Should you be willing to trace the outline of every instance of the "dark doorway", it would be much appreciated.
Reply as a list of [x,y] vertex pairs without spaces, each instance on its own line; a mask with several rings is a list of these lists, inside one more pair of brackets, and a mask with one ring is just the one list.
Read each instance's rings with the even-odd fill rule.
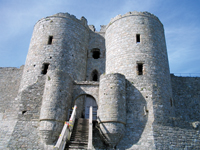
[[93,78],[90,80],[94,81],[98,81],[99,80],[98,77],[98,71],[96,70],[95,69],[92,73],[91,77]]

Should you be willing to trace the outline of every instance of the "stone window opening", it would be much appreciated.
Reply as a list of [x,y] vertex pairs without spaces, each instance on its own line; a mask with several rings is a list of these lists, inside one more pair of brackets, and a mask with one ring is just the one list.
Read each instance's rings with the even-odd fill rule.
[[48,45],[51,45],[53,41],[53,36],[49,36],[48,41]]
[[41,74],[45,75],[47,73],[49,65],[49,63],[44,63],[42,67],[42,71]]
[[137,69],[138,75],[143,75],[143,63],[138,63],[137,65]]
[[99,80],[98,77],[98,71],[96,70],[95,69],[92,73],[91,77],[92,79],[90,80],[94,81],[98,81]]
[[171,97],[170,99],[170,103],[171,107],[173,106],[173,102]]
[[22,110],[22,115],[24,115],[27,111],[25,109],[23,112]]
[[140,43],[140,34],[136,34],[136,43]]
[[100,58],[100,50],[98,48],[94,48],[93,50],[92,48],[92,56],[95,60],[96,59]]

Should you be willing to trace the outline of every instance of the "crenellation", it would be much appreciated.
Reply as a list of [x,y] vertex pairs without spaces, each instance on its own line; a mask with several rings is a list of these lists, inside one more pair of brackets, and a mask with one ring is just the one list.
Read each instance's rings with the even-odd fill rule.
[[101,25],[100,33],[101,32],[105,32],[106,30],[106,25]]
[[76,119],[80,118],[85,119],[89,119],[89,107],[93,106],[93,149],[195,149],[200,149],[200,139],[199,135],[200,129],[200,77],[179,77],[172,75],[170,77],[168,58],[163,25],[157,17],[148,12],[139,12],[133,11],[122,15],[118,15],[112,19],[108,25],[101,25],[101,29],[98,33],[93,25],[87,25],[86,18],[77,19],[75,16],[68,13],[59,13],[41,19],[35,24],[26,60],[25,66],[18,68],[9,67],[5,68],[0,67],[0,149],[52,149],[58,139],[65,122],[69,120],[74,105],[77,105],[77,112]]
[[90,31],[91,29],[94,33],[96,30],[94,25],[88,25],[88,26],[90,29]]
[[[53,23],[53,21],[54,23],[53,18],[64,18],[62,19],[66,18],[64,19],[70,19],[77,22],[78,23],[82,25],[88,30],[89,30],[87,23],[87,19],[84,17],[79,18],[81,19],[75,18],[77,17],[68,13],[57,13],[57,14],[50,16],[49,16],[45,18],[43,18],[39,20],[38,21],[35,25],[40,22],[42,22],[46,21],[50,23]],[[56,23],[56,21],[54,22]]]

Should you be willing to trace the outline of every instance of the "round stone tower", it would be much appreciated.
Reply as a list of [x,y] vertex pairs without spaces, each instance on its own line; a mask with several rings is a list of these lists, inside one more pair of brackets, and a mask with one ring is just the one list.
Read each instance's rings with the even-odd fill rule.
[[113,74],[101,75],[100,79],[99,96],[99,101],[98,118],[98,122],[103,135],[104,139],[112,148],[116,146],[120,140],[121,139],[123,138],[125,132],[126,118],[126,81],[124,75],[123,75],[117,73]]
[[71,95],[73,87],[73,82],[70,76],[65,72],[61,70],[49,70],[47,74],[46,83],[45,81],[45,86],[41,108],[40,117],[40,126],[39,128],[42,139],[46,144],[51,144],[55,142],[58,138],[62,130],[63,124],[66,121],[67,117],[69,108],[70,110],[71,102]]
[[86,65],[87,51],[89,35],[89,29],[87,25],[87,20],[83,17],[79,20],[74,16],[67,13],[60,13],[44,18],[38,21],[34,27],[32,38],[30,44],[28,54],[26,60],[23,76],[21,84],[21,90],[37,81],[37,77],[43,74],[46,74],[48,69],[54,70],[55,69],[62,70],[66,72],[75,80],[85,80],[86,76]]
[[[147,102],[147,112],[150,111],[149,114],[153,113],[154,118],[154,122],[163,122],[167,118],[173,114],[172,103],[171,104],[172,98],[170,76],[168,60],[163,26],[157,17],[147,12],[130,12],[124,15],[119,15],[111,20],[107,26],[105,35],[106,47],[106,74],[115,73],[120,73],[126,76],[127,81],[131,83],[141,94]],[[133,99],[130,97],[135,97],[138,95],[132,95],[126,99]]]
[[87,25],[87,20],[83,17],[79,20],[74,16],[67,13],[60,13],[44,18],[38,21],[34,27],[34,29],[25,65],[22,79],[19,92],[21,92],[38,81],[38,76],[46,76],[45,86],[41,108],[39,120],[40,120],[40,128],[39,128],[42,139],[46,144],[53,144],[57,140],[62,129],[62,127],[67,118],[68,109],[70,108],[71,104],[71,97],[73,86],[73,80],[81,81],[86,79],[86,74],[87,52],[88,47],[89,33],[89,29]]

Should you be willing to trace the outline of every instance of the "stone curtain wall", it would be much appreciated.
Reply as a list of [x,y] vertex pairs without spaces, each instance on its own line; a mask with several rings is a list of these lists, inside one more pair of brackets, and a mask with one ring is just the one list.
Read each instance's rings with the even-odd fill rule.
[[200,136],[200,131],[195,129],[190,128],[192,127],[187,127],[186,123],[178,121],[181,125],[182,123],[182,127],[174,126],[173,126],[153,125],[154,131],[154,135],[155,149],[162,150],[175,149],[180,150],[178,149],[191,150],[196,150],[200,149],[200,139],[199,134]]
[[8,143],[8,148],[11,149],[39,149],[44,149],[44,146],[40,139],[39,132],[39,119],[42,101],[42,99],[44,88],[46,76],[39,76],[37,81],[33,84],[26,87],[23,91],[18,93],[19,103],[18,119],[13,131],[12,136]]
[[200,78],[196,77],[180,77],[174,76],[172,73],[171,78],[172,85],[173,99],[172,104],[175,110],[175,117],[170,119],[172,120],[167,125],[155,124],[153,126],[154,132],[154,136],[156,149],[186,149],[190,150],[196,149],[200,149],[200,94]]
[[172,75],[171,76],[172,85],[173,93],[173,104],[175,108],[175,111],[176,117],[182,119],[186,121],[200,121],[200,78],[198,77],[179,77]]
[[17,116],[19,108],[19,102],[17,98],[17,95],[20,83],[23,70],[23,66],[22,65],[19,69],[17,68],[0,68],[0,149],[6,149],[9,140],[12,136],[12,133],[16,124],[17,120]]
[[16,115],[18,114],[17,110],[19,106],[19,102],[17,98],[18,91],[20,83],[23,70],[23,66],[20,68],[0,68],[0,84],[1,82],[0,91],[0,120],[8,120],[17,119]]

